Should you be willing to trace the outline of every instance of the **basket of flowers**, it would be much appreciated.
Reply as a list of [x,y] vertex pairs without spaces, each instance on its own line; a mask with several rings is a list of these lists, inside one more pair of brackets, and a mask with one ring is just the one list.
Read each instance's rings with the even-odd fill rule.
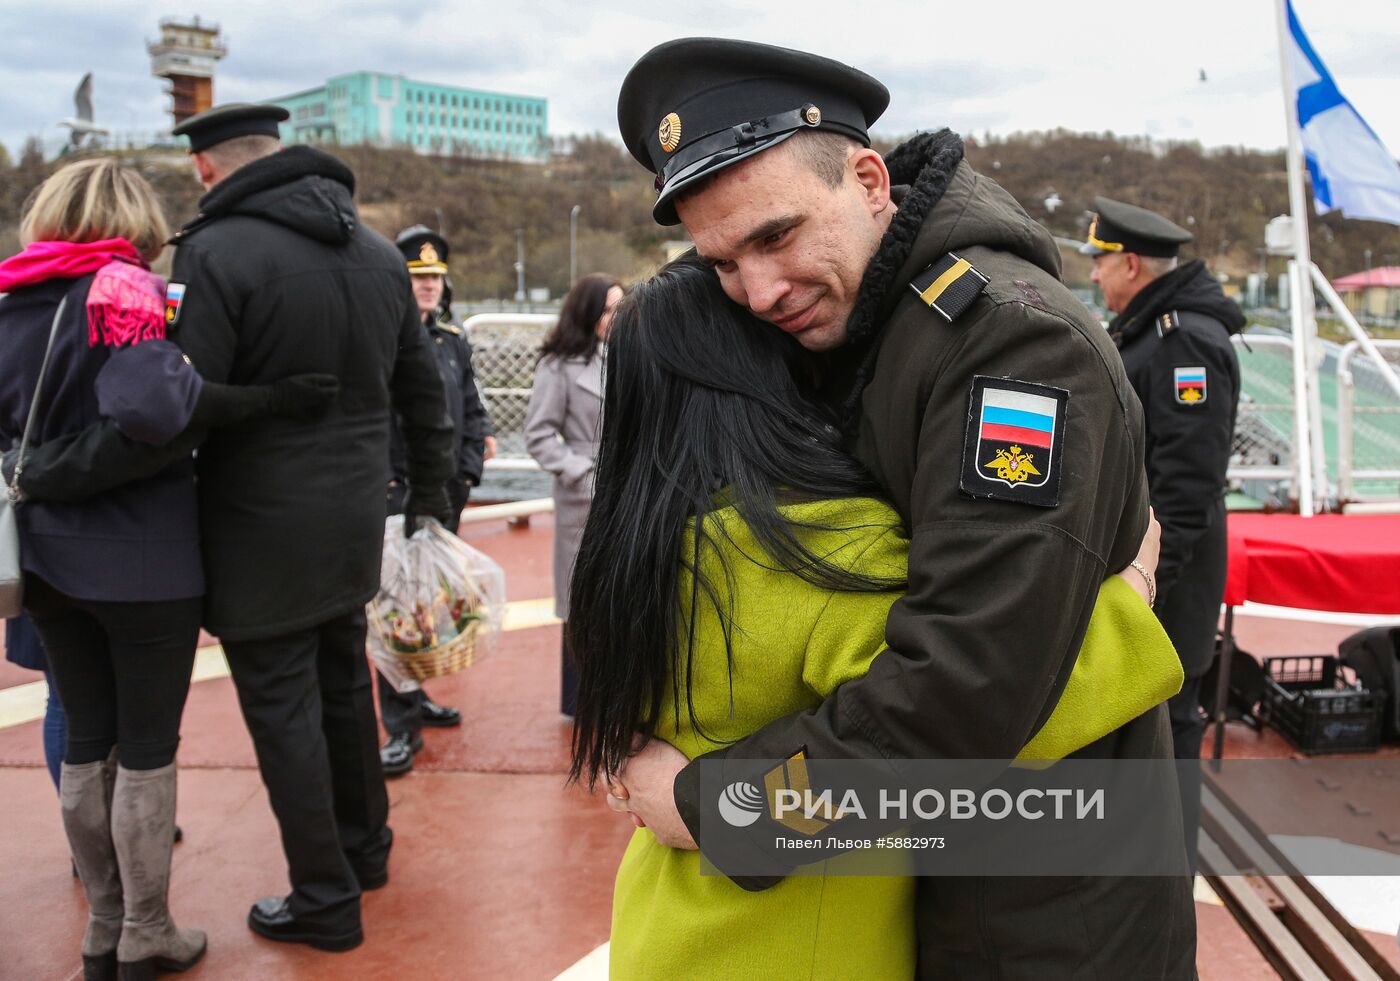
[[379,669],[399,690],[410,690],[422,681],[461,671],[473,663],[498,635],[504,607],[504,577],[499,565],[431,520],[405,539],[401,515],[387,520],[379,592],[367,607],[370,655]]

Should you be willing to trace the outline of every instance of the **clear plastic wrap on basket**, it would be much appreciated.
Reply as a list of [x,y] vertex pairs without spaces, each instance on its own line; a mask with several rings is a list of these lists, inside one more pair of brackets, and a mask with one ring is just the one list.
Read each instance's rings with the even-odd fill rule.
[[414,690],[422,680],[461,671],[494,644],[503,623],[505,603],[504,571],[491,559],[433,521],[428,521],[408,539],[403,534],[403,515],[394,515],[386,520],[379,592],[367,607],[369,653],[375,665],[399,691]]

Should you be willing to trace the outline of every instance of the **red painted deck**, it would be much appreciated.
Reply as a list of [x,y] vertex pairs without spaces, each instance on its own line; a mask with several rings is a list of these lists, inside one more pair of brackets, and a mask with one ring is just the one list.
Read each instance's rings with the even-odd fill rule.
[[[198,682],[191,691],[182,734],[179,819],[187,838],[175,851],[171,905],[180,923],[209,932],[209,954],[187,977],[198,979],[375,978],[549,979],[608,939],[612,874],[632,827],[563,781],[569,731],[557,711],[558,626],[507,631],[498,650],[462,674],[430,684],[433,697],[462,709],[465,721],[460,729],[428,730],[414,773],[389,783],[395,841],[389,885],[364,897],[365,945],[344,955],[262,941],[243,922],[251,900],[286,890],[285,872],[273,822],[228,678]],[[55,797],[42,763],[39,721],[0,728],[0,814],[0,979],[55,981],[81,976],[78,947],[86,911],[80,887],[71,875]],[[511,601],[550,596],[551,520],[537,516],[529,530],[510,530],[502,523],[468,529],[463,536],[503,563]],[[1223,907],[1197,902],[1202,981],[1245,981],[1276,977]],[[1237,621],[1239,644],[1256,655],[1327,652],[1352,628],[1242,617]],[[1290,756],[1290,748],[1270,732],[1258,736],[1241,728],[1229,734],[1230,756]],[[33,682],[38,676],[0,661],[0,690]],[[1377,947],[1395,957],[1394,938],[1376,937]]]

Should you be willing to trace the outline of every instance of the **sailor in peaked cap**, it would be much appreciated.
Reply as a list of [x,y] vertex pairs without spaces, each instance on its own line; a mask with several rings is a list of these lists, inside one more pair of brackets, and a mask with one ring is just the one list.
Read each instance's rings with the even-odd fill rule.
[[[694,761],[658,737],[630,756],[608,802],[647,828],[647,841],[673,848],[696,847],[747,890],[773,883],[754,876],[790,864],[750,834],[727,838],[722,796],[702,788],[701,770],[736,774],[754,760],[933,758],[1012,759],[1042,728],[1067,686],[1104,575],[1129,566],[1150,520],[1141,455],[1141,413],[1107,334],[1060,281],[1056,242],[1003,189],[970,168],[960,139],[946,130],[917,135],[885,156],[870,146],[869,128],[884,112],[890,95],[877,79],[830,58],[751,42],[690,37],[662,44],[643,55],[622,83],[617,116],[625,145],[656,178],[655,220],[683,224],[725,295],[817,357],[794,353],[822,382],[817,420],[835,419],[909,531],[908,595],[875,630],[890,646],[814,710],[785,715]],[[1194,945],[1189,876],[1095,877],[1091,890],[1065,890],[1061,880],[1026,876],[1008,890],[974,879],[940,881],[916,893],[917,960],[874,966],[840,915],[793,929],[828,954],[816,970],[834,976],[1020,976],[1031,963],[1040,976],[1069,976],[1090,960],[1112,976],[1190,977]],[[668,932],[649,933],[661,891],[623,868],[614,909],[614,953],[636,944],[653,974],[724,974],[740,963],[784,962],[771,932],[731,930],[723,944],[658,967],[678,947]],[[1145,704],[1121,721],[1077,716],[1067,728],[1083,737],[1086,756],[1167,760],[1165,708]],[[1180,815],[1162,807],[1159,827],[1135,829],[1154,854],[1177,855]],[[806,655],[827,664],[840,648],[814,641]],[[1150,572],[1131,571],[1146,597]]]
[[[394,240],[406,263],[421,323],[436,360],[445,391],[446,414],[453,427],[453,475],[446,483],[451,511],[444,525],[454,532],[473,487],[481,481],[484,460],[494,453],[495,445],[488,416],[476,384],[470,348],[462,328],[451,315],[452,294],[447,278],[450,247],[445,238],[421,223],[402,230]],[[421,687],[402,692],[379,671],[375,670],[380,717],[388,738],[380,748],[380,761],[386,776],[398,776],[412,769],[416,752],[423,747],[422,727],[456,726],[462,721],[458,709],[435,703]],[[386,508],[389,515],[402,513],[411,488],[406,442],[397,416],[391,422]]]
[[[1215,655],[1216,627],[1226,581],[1228,546],[1224,497],[1233,449],[1241,374],[1231,335],[1245,327],[1245,316],[1200,258],[1179,265],[1178,253],[1192,233],[1150,210],[1099,196],[1082,253],[1095,257],[1091,280],[1101,289],[1105,306],[1115,314],[1107,329],[1121,356],[1127,377],[1142,406],[1150,499],[1162,528],[1155,611],[1180,658],[1184,674],[1181,690],[1167,701],[1175,755],[1179,759],[1199,758],[1205,723],[1199,704],[1205,677]],[[1179,784],[1188,859],[1195,865],[1200,807],[1200,778],[1184,772]]]

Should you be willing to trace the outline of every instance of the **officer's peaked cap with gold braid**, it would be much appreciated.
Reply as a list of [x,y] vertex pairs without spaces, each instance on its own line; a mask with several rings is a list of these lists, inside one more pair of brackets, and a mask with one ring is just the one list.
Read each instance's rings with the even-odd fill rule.
[[1144,256],[1164,258],[1177,256],[1180,246],[1192,240],[1192,234],[1161,215],[1143,208],[1103,197],[1095,197],[1096,213],[1091,221],[1086,242],[1079,250],[1082,254],[1095,256],[1113,252],[1132,253]]
[[656,175],[658,198],[652,214],[660,225],[678,225],[673,199],[683,188],[779,143],[805,128],[840,133],[869,146],[868,129],[889,105],[889,91],[875,78],[837,61],[800,51],[752,42],[713,38],[684,38],[663,43],[642,56],[625,77],[619,96],[618,121],[623,140],[634,157]]
[[403,230],[396,238],[395,243],[405,258],[411,275],[446,275],[448,271],[447,263],[449,251],[448,244],[444,238],[423,225],[415,225]]

